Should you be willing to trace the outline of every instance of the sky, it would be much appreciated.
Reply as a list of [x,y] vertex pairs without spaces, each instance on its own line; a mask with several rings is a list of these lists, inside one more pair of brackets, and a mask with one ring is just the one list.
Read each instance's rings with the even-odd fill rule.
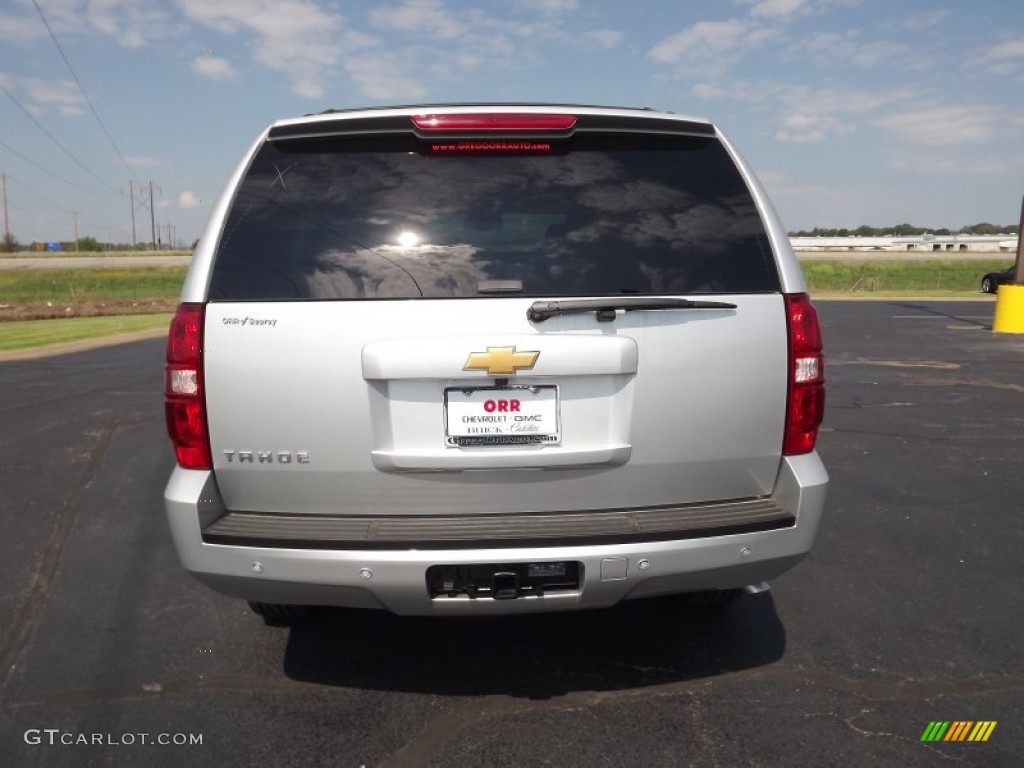
[[233,169],[259,133],[274,120],[335,108],[472,101],[558,102],[647,107],[711,119],[729,136],[760,177],[788,229],[903,224],[953,229],[978,222],[1017,223],[1024,187],[1024,4],[1018,0],[640,0],[335,0],[0,0],[0,170],[5,174],[10,231],[21,242],[73,239],[75,233],[124,244],[132,240],[132,197],[138,241],[150,240],[149,182],[154,183],[153,214],[162,241],[188,246],[196,239]]

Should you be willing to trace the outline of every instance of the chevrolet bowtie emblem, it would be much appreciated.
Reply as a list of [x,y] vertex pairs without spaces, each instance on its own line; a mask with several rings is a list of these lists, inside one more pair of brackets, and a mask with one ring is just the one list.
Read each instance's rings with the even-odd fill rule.
[[464,370],[482,370],[493,376],[514,374],[521,369],[533,369],[540,352],[538,351],[529,351],[517,352],[513,345],[512,347],[488,347],[486,352],[475,352],[470,354],[464,366]]

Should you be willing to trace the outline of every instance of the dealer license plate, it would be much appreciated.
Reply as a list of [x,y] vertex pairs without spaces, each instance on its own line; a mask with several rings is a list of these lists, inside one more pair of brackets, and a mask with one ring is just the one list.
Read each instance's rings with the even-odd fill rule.
[[560,438],[558,386],[546,385],[529,387],[446,388],[444,392],[445,404],[445,443],[450,447],[559,443]]

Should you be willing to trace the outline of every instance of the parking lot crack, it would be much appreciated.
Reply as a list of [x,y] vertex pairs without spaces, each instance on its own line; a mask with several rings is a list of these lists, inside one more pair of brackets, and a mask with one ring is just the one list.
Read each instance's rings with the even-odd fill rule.
[[[870,701],[900,701],[980,695],[991,692],[1024,689],[1024,678],[1017,676],[960,680],[855,680],[832,672],[814,671],[780,665],[770,668],[727,673],[715,678],[672,682],[647,687],[610,691],[583,691],[543,700],[521,699],[503,695],[473,702],[430,723],[388,759],[381,763],[382,768],[404,768],[425,764],[461,732],[475,724],[499,717],[509,718],[530,712],[555,710],[565,712],[589,709],[607,703],[644,698],[670,697],[688,694],[694,695],[715,687],[754,683],[798,683],[831,689]],[[865,735],[898,737],[894,734],[874,733],[858,727],[853,721],[870,710],[862,710],[860,714],[849,719],[846,726]]]
[[865,715],[874,712],[870,709],[862,709],[858,714],[848,717],[842,718],[843,722],[853,731],[867,738],[883,738],[913,744],[918,744],[944,759],[956,762],[963,762],[962,758],[948,754],[926,742],[922,742],[918,739],[912,739],[904,735],[885,731],[873,731],[857,726],[856,721]]
[[86,493],[101,469],[107,451],[118,426],[117,422],[110,422],[97,430],[95,443],[90,456],[77,480],[72,486],[62,502],[53,528],[42,555],[36,564],[29,581],[26,597],[14,612],[7,641],[0,651],[0,692],[5,691],[18,658],[30,639],[37,620],[48,601],[54,585],[63,550],[72,529],[76,514],[81,505]]
[[[380,765],[386,768],[401,768],[426,764],[469,728],[498,719],[506,720],[531,713],[555,712],[562,713],[590,711],[602,705],[649,699],[691,696],[693,701],[689,709],[698,728],[705,722],[698,698],[715,690],[740,685],[749,687],[751,683],[817,686],[858,697],[866,702],[912,701],[983,695],[989,693],[1024,689],[1024,676],[1010,676],[949,680],[888,679],[879,681],[853,679],[834,672],[807,669],[801,666],[776,665],[772,667],[723,673],[717,677],[676,681],[630,689],[576,691],[546,699],[532,699],[500,694],[474,700],[430,722]],[[74,690],[5,698],[3,708],[9,710],[35,706],[78,707],[101,701],[125,700],[188,695],[194,693],[256,692],[283,695],[302,695],[312,689],[331,690],[334,686],[283,679],[271,680],[230,676],[155,682],[114,688]],[[844,718],[839,713],[808,713],[805,717],[826,716],[840,718],[847,727],[865,737],[916,741],[909,737],[891,733],[872,731],[859,725],[858,720],[874,710],[862,708],[858,714]],[[939,750],[928,747],[946,759],[957,759]]]
[[948,377],[934,377],[916,376],[909,380],[910,384],[917,386],[960,387],[969,387],[986,388],[1011,391],[1020,393],[1024,393],[1024,385],[1010,382],[1004,382],[978,378],[968,379]]
[[311,688],[328,688],[324,686],[288,680],[264,680],[242,677],[216,677],[210,678],[176,680],[162,683],[154,682],[107,688],[82,689],[4,698],[3,707],[9,710],[38,706],[59,707],[80,707],[97,702],[126,701],[156,697],[186,695],[199,692],[261,693],[280,694],[308,693]]

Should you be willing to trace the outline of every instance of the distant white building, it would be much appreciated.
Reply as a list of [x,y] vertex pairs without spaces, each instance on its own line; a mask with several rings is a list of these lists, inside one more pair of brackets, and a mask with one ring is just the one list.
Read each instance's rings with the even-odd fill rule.
[[845,237],[790,237],[791,245],[795,251],[880,251],[903,252],[983,252],[1016,253],[1018,245],[1018,236],[1013,234],[985,235],[926,235],[917,236]]

